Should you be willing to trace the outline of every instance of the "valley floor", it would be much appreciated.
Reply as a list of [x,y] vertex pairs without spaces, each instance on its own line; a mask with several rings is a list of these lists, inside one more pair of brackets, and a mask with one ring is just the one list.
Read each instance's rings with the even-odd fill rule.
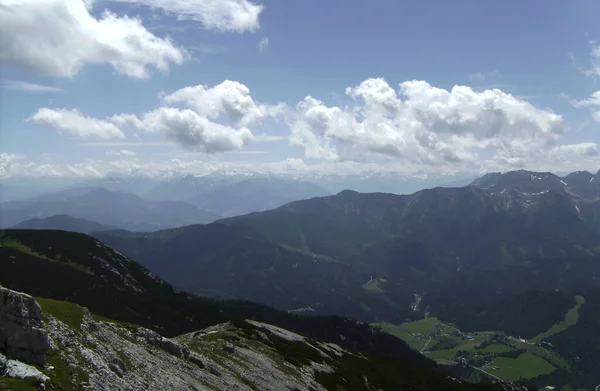
[[[556,351],[546,339],[555,334],[560,332],[577,323],[579,309],[586,303],[582,296],[576,296],[576,305],[565,314],[564,320],[552,326],[549,330],[530,339],[506,335],[502,332],[491,331],[463,332],[451,324],[434,317],[398,325],[387,323],[374,323],[377,327],[403,340],[413,349],[443,365],[466,368],[468,380],[478,381],[483,380],[504,380],[529,382],[539,387],[541,382],[556,371],[568,372],[571,368],[570,363]],[[545,389],[567,391],[573,390],[568,384],[544,384]],[[600,391],[599,385],[595,391]]]

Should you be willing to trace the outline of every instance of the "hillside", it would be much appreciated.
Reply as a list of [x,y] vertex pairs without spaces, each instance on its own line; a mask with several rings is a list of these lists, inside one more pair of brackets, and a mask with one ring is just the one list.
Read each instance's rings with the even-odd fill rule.
[[44,218],[37,218],[23,221],[11,228],[16,229],[25,229],[48,230],[60,230],[83,233],[88,234],[94,232],[118,229],[115,227],[101,224],[91,221],[72,217],[68,215],[55,215]]
[[[100,224],[130,230],[149,231],[199,223],[206,223],[216,220],[218,216],[182,202],[164,201],[149,201],[132,194],[111,191],[101,188],[74,188],[55,193],[47,194],[28,200],[7,202],[0,204],[1,218],[0,223],[6,228],[27,220],[36,218],[40,219],[52,216],[65,214],[77,218],[96,222]],[[51,227],[57,229],[61,227]]]
[[[197,384],[197,389],[238,385],[242,389],[262,389],[261,384],[295,384],[296,389],[335,389],[340,386],[346,389],[440,389],[517,389],[505,383],[500,387],[463,384],[450,379],[443,371],[395,338],[363,324],[339,318],[298,317],[246,302],[217,302],[180,293],[142,267],[89,236],[63,231],[10,230],[1,232],[0,242],[1,284],[7,288],[28,292],[39,298],[43,313],[42,318],[50,340],[46,354],[48,361],[54,368],[38,367],[51,385],[68,390],[85,381],[94,389],[102,382],[109,382],[116,389],[147,389],[152,386],[179,389],[185,384]],[[36,349],[35,365],[40,363],[43,346]],[[287,331],[261,322],[276,324],[295,331]],[[85,305],[94,315],[76,305]],[[156,332],[174,338],[168,341]],[[149,376],[160,370],[161,376]],[[14,385],[17,380],[10,380],[9,385]],[[11,303],[30,299],[20,298]],[[242,319],[256,319],[251,323]],[[12,297],[20,294],[7,292]]]
[[408,358],[415,362],[430,365],[427,361],[407,348],[405,344],[383,333],[377,333],[366,324],[336,317],[300,317],[248,302],[232,301],[221,302],[193,296],[179,291],[125,256],[93,238],[82,234],[60,231],[0,230],[0,266],[4,272],[0,276],[0,284],[10,289],[27,292],[35,296],[67,301],[85,306],[97,315],[150,328],[169,337],[205,328],[218,323],[240,318],[249,318],[277,325],[313,338],[339,343],[348,348],[400,358]]

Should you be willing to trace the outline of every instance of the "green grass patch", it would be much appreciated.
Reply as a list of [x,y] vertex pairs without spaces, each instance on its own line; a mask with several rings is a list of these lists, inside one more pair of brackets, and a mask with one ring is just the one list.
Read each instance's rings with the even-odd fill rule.
[[408,334],[419,333],[417,334],[427,335],[431,332],[434,324],[441,323],[437,318],[433,317],[417,321],[404,323],[400,325],[396,325],[388,323],[377,323],[374,325],[380,327],[384,331],[400,338]]
[[456,353],[460,350],[457,348],[452,348],[454,349],[446,350],[437,350],[429,352],[426,356],[431,359],[435,360],[452,361],[455,357]]
[[339,263],[345,264],[345,263],[331,257],[325,255],[319,254],[314,253],[307,249],[302,249],[288,245],[284,244],[279,244],[279,246],[289,251],[300,253],[309,257],[311,257],[320,261]]
[[382,282],[386,282],[386,280],[378,278],[374,278],[376,279],[372,279],[366,283],[361,286],[367,293],[385,293],[385,291],[381,288],[381,284]]
[[0,390],[21,391],[38,391],[38,388],[33,380],[16,379],[5,377],[0,377]]
[[50,378],[50,389],[65,391],[77,391],[81,390],[81,384],[89,382],[89,377],[81,368],[77,368],[69,365],[67,361],[60,353],[62,347],[56,350],[49,350],[46,355],[48,365],[55,367],[52,371],[46,373]]
[[516,349],[528,352],[544,359],[550,362],[555,366],[562,368],[566,370],[570,370],[570,364],[563,358],[557,354],[541,346],[529,343],[519,341],[518,339],[512,338],[508,338],[508,345],[513,347]]
[[44,298],[36,298],[36,300],[40,305],[43,311],[64,323],[72,329],[79,330],[83,319],[83,309],[78,305],[72,303],[50,299]]
[[514,349],[509,346],[502,344],[493,344],[485,347],[486,348],[484,348],[480,350],[484,352],[497,353],[507,353],[513,351]]
[[[516,381],[522,379],[532,379],[538,376],[552,373],[556,368],[543,358],[534,355],[528,352],[518,355],[517,359],[513,359],[505,357],[496,357],[489,365],[484,368],[486,371],[499,377],[505,380]],[[497,370],[493,368],[497,366]]]
[[548,330],[534,337],[532,341],[538,343],[558,333],[559,333],[576,324],[579,318],[579,311],[581,307],[585,304],[585,297],[577,295],[579,296],[575,296],[576,304],[573,308],[569,309],[565,315],[564,319],[560,322],[555,324]]
[[67,266],[78,270],[88,274],[93,275],[94,274],[89,267],[84,266],[67,260],[58,260],[36,252],[32,249],[24,244],[16,240],[9,237],[5,237],[0,240],[0,245],[35,257]]

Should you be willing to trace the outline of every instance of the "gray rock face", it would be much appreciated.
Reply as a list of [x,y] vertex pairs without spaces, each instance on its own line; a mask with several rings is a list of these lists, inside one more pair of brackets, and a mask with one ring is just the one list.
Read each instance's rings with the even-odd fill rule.
[[40,365],[45,365],[46,361],[45,354],[50,346],[48,334],[42,321],[42,312],[38,303],[30,296],[26,294],[10,290],[0,286],[0,352],[12,359],[19,360],[28,363]]
[[31,366],[16,360],[8,360],[4,369],[0,370],[0,375],[20,379],[24,379],[33,380],[36,384],[40,385],[45,383],[50,379],[45,375],[37,369]]

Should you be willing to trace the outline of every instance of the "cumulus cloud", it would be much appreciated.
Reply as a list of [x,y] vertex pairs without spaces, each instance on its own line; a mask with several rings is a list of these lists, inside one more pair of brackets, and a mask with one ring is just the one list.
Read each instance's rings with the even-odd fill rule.
[[497,89],[478,92],[466,86],[456,86],[449,90],[434,87],[423,81],[407,81],[400,84],[399,91],[394,90],[384,79],[368,79],[357,86],[346,90],[346,94],[354,100],[354,104],[347,107],[331,107],[316,99],[309,96],[296,105],[298,117],[291,124],[291,142],[303,148],[307,157],[335,161],[381,158],[394,159],[408,164],[438,166],[442,165],[473,164],[496,151],[503,151],[505,158],[518,158],[532,150],[552,145],[562,133],[564,125],[562,117],[547,110],[541,110],[527,102]]
[[110,64],[118,74],[136,78],[147,78],[151,75],[150,67],[166,72],[171,64],[181,64],[188,56],[184,49],[175,46],[168,37],[162,38],[156,36],[144,27],[140,19],[117,15],[106,9],[98,19],[90,13],[94,1],[88,0],[50,0],[46,1],[26,0],[4,0],[0,8],[0,59],[41,74],[62,77],[74,77],[86,64]]
[[144,114],[139,125],[142,130],[161,133],[183,146],[208,153],[212,153],[238,150],[247,145],[254,139],[253,134],[248,128],[244,127],[237,129],[214,122],[189,109],[182,110],[164,107]]
[[67,109],[60,109],[40,108],[37,112],[27,119],[41,125],[52,127],[62,133],[66,133],[81,138],[89,138],[89,137],[106,139],[117,138],[125,138],[124,134],[119,127],[112,123],[107,121],[84,116],[81,112],[75,109],[71,110]]
[[7,89],[25,92],[34,93],[54,93],[60,92],[64,91],[60,88],[32,83],[22,82],[24,81],[7,80],[2,83],[2,87]]
[[[285,105],[271,105],[258,103],[253,100],[247,87],[240,83],[231,81],[226,81],[214,87],[202,86],[186,87],[162,98],[164,104],[180,104],[193,109],[164,106],[140,115],[128,113],[117,114],[103,120],[85,116],[77,110],[41,108],[29,120],[81,137],[125,138],[124,130],[133,131],[138,140],[135,144],[144,142],[143,136],[153,134],[165,135],[167,139],[187,148],[207,153],[237,151],[255,140],[262,142],[277,141],[282,137],[261,135],[256,138],[248,127],[270,117],[275,117],[284,112]],[[129,142],[109,143],[93,143],[102,146],[120,145],[127,146]]]
[[106,155],[108,156],[127,157],[132,158],[137,156],[138,155],[134,152],[129,150],[123,149],[119,150],[109,150],[105,151]]
[[260,28],[259,17],[265,6],[246,0],[111,0],[114,2],[119,2],[136,4],[140,4],[161,10],[169,14],[177,15],[177,18],[198,21],[208,29],[224,32],[236,32],[240,33],[248,31],[255,31]]
[[264,37],[259,41],[258,48],[260,52],[264,52],[268,50],[269,46],[269,41],[268,37]]
[[191,86],[183,88],[171,94],[164,96],[162,100],[166,104],[182,104],[195,110],[198,114],[214,120],[226,115],[228,119],[244,126],[250,125],[268,117],[273,117],[282,113],[284,109],[284,105],[276,105],[260,104],[254,101],[250,94],[249,88],[243,84],[235,81],[227,80],[213,87],[203,85]]

